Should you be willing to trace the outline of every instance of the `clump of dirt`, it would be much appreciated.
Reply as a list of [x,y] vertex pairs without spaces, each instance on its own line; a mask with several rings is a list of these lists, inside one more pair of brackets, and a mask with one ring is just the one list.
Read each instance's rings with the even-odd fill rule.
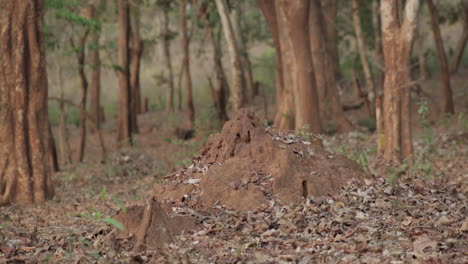
[[333,195],[351,179],[362,179],[366,174],[357,163],[342,156],[325,151],[320,144],[304,140],[296,135],[287,133],[274,131],[270,128],[265,128],[259,119],[249,110],[241,110],[235,118],[225,124],[221,132],[211,136],[194,159],[191,166],[165,177],[164,181],[155,187],[155,196],[162,200],[167,200],[180,204],[205,209],[220,205],[239,210],[252,210],[263,207],[268,206],[272,200],[277,200],[283,203],[296,203],[306,198]]

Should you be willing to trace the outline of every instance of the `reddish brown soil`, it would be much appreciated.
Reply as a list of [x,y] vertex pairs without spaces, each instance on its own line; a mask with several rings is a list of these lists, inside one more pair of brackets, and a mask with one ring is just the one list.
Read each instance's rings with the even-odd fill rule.
[[265,127],[251,111],[242,109],[234,119],[226,123],[220,133],[211,136],[194,159],[192,165],[166,177],[162,183],[156,185],[154,196],[158,201],[164,201],[163,206],[154,200],[148,201],[146,205],[130,209],[127,214],[120,213],[117,218],[127,229],[116,237],[128,238],[137,249],[141,243],[150,248],[158,248],[162,243],[169,242],[182,232],[193,229],[194,223],[188,218],[174,217],[170,216],[170,204],[173,206],[195,208],[208,211],[217,205],[238,210],[250,210],[263,209],[276,202],[285,203],[297,203],[302,200],[320,196],[335,195],[350,179],[361,179],[366,175],[358,164],[342,156],[333,154],[324,150],[319,143],[306,141],[295,135],[277,132]]

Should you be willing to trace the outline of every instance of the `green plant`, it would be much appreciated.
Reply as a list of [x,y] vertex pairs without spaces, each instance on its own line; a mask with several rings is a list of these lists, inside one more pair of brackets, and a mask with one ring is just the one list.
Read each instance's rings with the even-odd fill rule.
[[[80,217],[82,217],[87,219],[94,220],[98,222],[102,222],[115,227],[116,228],[120,230],[125,230],[125,228],[122,223],[117,220],[113,218],[108,217],[104,217],[102,213],[101,212],[90,207],[87,208],[87,213],[80,213],[75,216]],[[105,201],[106,199],[110,198],[113,202],[117,204],[121,210],[125,213],[127,213],[127,209],[120,199],[113,196],[108,196],[106,187],[103,187],[100,194],[100,198]]]

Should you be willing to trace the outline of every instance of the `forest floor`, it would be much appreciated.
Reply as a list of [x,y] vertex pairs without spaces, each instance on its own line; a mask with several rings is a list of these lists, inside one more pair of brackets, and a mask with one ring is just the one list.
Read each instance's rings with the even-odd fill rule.
[[[0,208],[0,263],[400,263],[468,263],[468,166],[468,123],[467,108],[462,94],[457,111],[463,113],[452,117],[417,120],[415,131],[415,149],[417,164],[411,169],[382,163],[375,153],[376,136],[365,127],[356,125],[356,130],[345,134],[324,136],[325,148],[335,155],[341,154],[355,160],[364,168],[362,172],[371,175],[362,182],[351,182],[334,195],[324,198],[304,199],[301,203],[283,204],[272,202],[260,210],[242,211],[225,208],[215,213],[200,212],[188,207],[183,210],[198,223],[198,229],[176,236],[173,242],[158,249],[134,252],[115,245],[115,233],[119,225],[113,218],[119,211],[125,211],[133,204],[142,204],[153,195],[155,184],[164,182],[164,176],[180,168],[189,166],[212,128],[206,128],[191,140],[183,141],[174,137],[173,129],[184,117],[159,113],[148,113],[140,117],[140,134],[135,137],[136,148],[118,150],[113,143],[116,138],[115,122],[110,121],[104,126],[103,133],[109,152],[105,162],[98,162],[100,154],[95,133],[90,135],[85,162],[76,166],[65,166],[54,177],[56,197],[46,203],[33,207],[8,206]],[[71,129],[72,146],[77,144],[78,129]],[[362,113],[349,113],[357,119]]]

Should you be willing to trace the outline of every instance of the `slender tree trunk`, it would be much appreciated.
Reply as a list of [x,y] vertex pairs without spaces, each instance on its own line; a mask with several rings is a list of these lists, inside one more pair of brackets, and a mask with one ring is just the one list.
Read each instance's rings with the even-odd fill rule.
[[[89,34],[89,29],[86,29],[85,33],[81,37],[79,40],[78,46],[75,45],[73,38],[70,38],[71,45],[75,51],[78,65],[78,72],[80,79],[81,88],[80,109],[80,123],[79,127],[80,131],[80,137],[78,149],[78,156],[77,163],[83,162],[86,143],[86,131],[87,133],[86,124],[86,119],[84,115],[86,108],[88,86],[88,82],[85,71],[86,47],[86,41]],[[83,10],[85,17],[89,18],[93,17],[93,10],[89,9]]]
[[63,102],[64,98],[64,87],[62,67],[61,63],[57,63],[57,69],[58,85],[60,89],[60,98],[63,100],[59,102],[59,137],[60,153],[64,160],[64,164],[71,164],[72,162],[71,150],[69,140],[69,135],[67,127],[67,114],[65,108],[65,103]]
[[[144,43],[141,38],[140,29],[140,14],[138,5],[135,9],[135,14],[131,17],[131,21],[133,21],[131,28],[131,49],[130,80],[130,87],[131,93],[130,100],[131,108],[130,113],[131,117],[130,119],[131,125],[130,123],[132,133],[139,133],[138,120],[138,115],[141,111],[141,97],[140,76],[141,58],[143,53]],[[139,2],[136,4],[140,4]]]
[[120,99],[119,127],[118,132],[118,140],[121,146],[127,146],[132,144],[131,135],[131,112],[131,94],[129,78],[129,38],[130,32],[129,9],[129,5],[128,0],[118,0],[119,14],[118,18],[119,24],[119,40],[118,44],[119,52],[119,64],[120,68],[118,74],[119,79]]
[[248,50],[245,44],[245,40],[243,37],[240,23],[243,19],[241,7],[242,3],[238,1],[233,4],[232,10],[230,14],[230,18],[232,25],[237,45],[239,55],[240,55],[241,64],[246,88],[246,102],[251,103],[256,95],[255,92],[255,88],[252,70],[250,62]]
[[434,38],[436,44],[439,61],[439,65],[441,74],[441,78],[443,89],[443,98],[444,96],[443,108],[445,113],[454,113],[454,108],[452,91],[450,81],[450,74],[447,59],[441,34],[438,19],[438,13],[437,8],[434,4],[432,0],[426,0],[428,8],[430,12],[431,16],[432,27]]
[[416,34],[415,45],[417,50],[418,58],[419,73],[419,77],[421,80],[425,80],[428,78],[428,74],[426,66],[425,57],[424,42],[422,31],[423,30],[419,27],[418,26]]
[[51,172],[58,172],[59,170],[59,166],[58,159],[57,150],[53,133],[50,123],[48,125],[49,141],[48,139],[49,157],[49,165]]
[[312,61],[312,55],[310,49],[310,41],[308,28],[309,22],[309,14],[310,2],[307,0],[300,0],[292,2],[283,0],[279,3],[284,11],[286,19],[286,25],[292,44],[293,53],[295,58],[295,73],[297,82],[294,92],[296,109],[295,122],[295,126],[296,130],[308,127],[312,133],[321,133],[322,129],[320,121],[320,115],[318,103],[318,97],[316,89],[316,82],[314,76],[314,69]]
[[455,52],[450,65],[450,69],[452,74],[457,72],[468,40],[468,0],[461,0],[461,5],[463,20],[463,27],[462,34],[459,39],[457,43]]
[[245,99],[244,84],[245,82],[241,66],[241,61],[239,51],[236,40],[232,24],[230,19],[227,5],[226,0],[215,0],[218,11],[220,16],[224,34],[227,42],[228,50],[230,58],[231,68],[231,82],[230,86],[231,92],[231,100],[235,111],[239,110],[245,103]]
[[212,83],[211,78],[208,79],[212,96],[218,115],[219,121],[222,126],[228,119],[226,108],[226,91],[228,90],[228,86],[225,73],[223,68],[222,61],[222,54],[221,45],[219,39],[215,37],[213,33],[213,29],[209,21],[208,16],[208,11],[204,11],[202,15],[205,28],[213,50],[213,60],[215,73],[217,82],[216,86]]
[[279,37],[286,34],[282,29],[283,34],[280,34],[280,16],[278,7],[277,9],[278,2],[266,0],[257,0],[257,4],[261,9],[264,16],[269,26],[275,48],[276,53],[275,76],[276,97],[277,107],[274,123],[279,129],[294,129],[294,120],[293,115],[289,119],[288,117],[291,113],[292,104],[288,104],[292,100],[292,96],[287,96],[286,89],[291,89],[292,85],[291,84],[286,86],[284,82],[284,76],[286,73],[282,70],[284,61],[282,60],[284,47],[282,47],[280,39],[284,42],[284,41],[288,41],[286,35],[283,39]]
[[164,26],[163,47],[164,54],[166,65],[168,72],[168,80],[169,86],[168,95],[167,112],[174,112],[174,96],[175,92],[174,77],[171,55],[170,45],[171,39],[169,25],[170,22],[169,17],[169,8],[163,7],[163,22]]
[[[338,40],[337,22],[338,8],[338,0],[320,0],[323,12],[324,29],[326,33],[326,39],[332,44],[327,46],[328,52],[329,52],[333,62],[339,63],[338,48],[338,44],[337,46]],[[335,66],[335,80],[339,80],[342,78],[340,72],[339,67]]]
[[192,129],[194,128],[195,115],[195,111],[193,102],[192,87],[192,82],[190,70],[190,64],[189,41],[187,28],[186,5],[186,0],[182,0],[180,8],[182,32],[182,40],[184,56],[184,63],[185,67],[184,67],[186,86],[185,84],[186,92],[186,102],[188,109],[188,114],[189,128]]
[[47,78],[45,59],[45,49],[43,33],[43,1],[0,1],[0,58],[0,106],[0,204],[16,203],[25,204],[40,203],[53,196],[53,190],[49,160],[50,155],[48,145]]
[[337,89],[336,72],[335,66],[339,63],[333,60],[333,47],[330,47],[337,44],[327,39],[328,34],[325,32],[325,21],[323,15],[322,5],[316,1],[310,1],[310,19],[309,24],[312,56],[314,65],[315,78],[317,83],[317,88],[319,97],[322,121],[322,126],[331,130],[336,130],[339,132],[345,132],[351,130],[351,124],[346,118],[343,111]]
[[366,86],[369,100],[372,105],[374,105],[375,91],[374,83],[372,77],[371,69],[367,60],[364,44],[364,40],[362,31],[361,26],[359,11],[359,0],[352,0],[351,5],[352,3],[352,10],[354,30],[356,35],[356,39],[360,57],[366,81]]
[[386,74],[385,72],[383,107],[385,140],[384,147],[384,158],[388,161],[400,162],[400,153],[405,158],[409,158],[412,154],[411,122],[410,99],[409,95],[411,78],[410,75],[410,59],[412,43],[414,36],[419,9],[419,0],[407,0],[405,6],[402,21],[398,20],[398,2],[391,0],[381,0],[380,10],[382,27],[382,35]]
[[381,30],[379,12],[379,1],[377,0],[372,2],[372,23],[374,31],[375,40],[374,41],[374,53],[376,68],[376,82],[374,82],[376,101],[378,96],[381,96],[384,79],[384,73],[385,75],[384,66],[384,62],[382,46]]
[[100,97],[101,91],[101,67],[100,50],[99,52],[100,47],[99,43],[100,35],[100,31],[92,31],[90,36],[92,44],[91,52],[91,58],[90,58],[92,66],[91,81],[90,87],[91,103],[91,113],[96,123],[96,125],[100,130],[102,120],[101,111]]

